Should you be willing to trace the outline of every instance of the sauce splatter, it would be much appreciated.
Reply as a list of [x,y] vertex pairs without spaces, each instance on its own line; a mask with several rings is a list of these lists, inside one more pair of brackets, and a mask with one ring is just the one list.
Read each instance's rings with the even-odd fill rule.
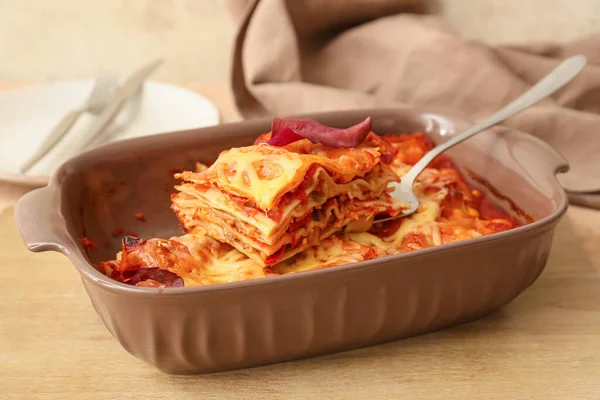
[[92,249],[93,249],[97,247],[97,243],[87,237],[83,237],[81,240],[82,244],[85,248]]
[[122,235],[125,231],[124,230],[120,228],[116,228],[113,232],[112,235],[113,237],[117,237]]

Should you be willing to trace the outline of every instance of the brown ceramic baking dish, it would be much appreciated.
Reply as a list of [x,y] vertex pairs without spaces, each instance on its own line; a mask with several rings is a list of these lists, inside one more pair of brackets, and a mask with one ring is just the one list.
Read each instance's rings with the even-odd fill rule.
[[[93,305],[107,327],[128,352],[170,374],[203,373],[272,363],[361,347],[428,332],[479,318],[510,302],[536,280],[546,264],[556,224],[566,211],[567,199],[554,174],[568,169],[566,161],[545,143],[527,134],[502,128],[483,133],[451,150],[450,154],[463,170],[477,172],[536,221],[511,231],[364,262],[296,274],[205,287],[156,289],[130,286],[111,280],[94,269],[92,264],[113,258],[121,243],[110,234],[117,227],[133,231],[142,237],[181,235],[179,224],[169,207],[173,183],[171,170],[193,167],[195,160],[212,161],[222,149],[251,144],[259,134],[270,130],[270,118],[130,140],[100,147],[67,161],[53,176],[49,186],[26,194],[16,205],[17,226],[30,251],[58,251],[68,256],[80,273]],[[334,126],[350,126],[371,115],[377,134],[424,131],[435,141],[441,141],[466,126],[464,121],[407,108],[334,112],[311,115],[322,123]],[[100,245],[89,253],[80,243],[85,234]],[[135,221],[137,211],[145,214],[146,222]]]

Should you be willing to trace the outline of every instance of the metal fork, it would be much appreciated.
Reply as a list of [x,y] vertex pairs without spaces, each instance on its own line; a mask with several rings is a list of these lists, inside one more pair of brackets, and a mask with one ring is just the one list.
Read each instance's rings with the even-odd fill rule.
[[454,137],[446,142],[435,147],[423,156],[406,174],[401,177],[401,182],[393,184],[394,190],[390,193],[394,199],[405,203],[410,207],[401,212],[398,216],[378,220],[374,223],[379,223],[411,215],[418,210],[420,202],[413,190],[413,184],[421,172],[439,155],[450,148],[491,127],[496,125],[528,108],[557,91],[578,75],[587,63],[587,58],[581,54],[566,59],[562,62],[552,71],[544,77],[526,92],[498,111],[459,135]]
[[39,161],[61,140],[79,118],[83,114],[88,112],[94,115],[98,115],[102,113],[108,104],[116,89],[117,85],[117,78],[115,74],[111,73],[103,73],[96,79],[91,92],[83,106],[71,111],[66,115],[63,118],[40,145],[36,151],[20,168],[21,173],[25,173]]
[[101,134],[100,134],[89,143],[88,148],[93,148],[106,143],[112,140],[120,134],[139,116],[141,109],[141,103],[142,93],[144,89],[143,84],[136,92],[131,99],[129,99],[125,104],[122,113],[125,117],[122,121],[115,122],[111,128],[106,130]]

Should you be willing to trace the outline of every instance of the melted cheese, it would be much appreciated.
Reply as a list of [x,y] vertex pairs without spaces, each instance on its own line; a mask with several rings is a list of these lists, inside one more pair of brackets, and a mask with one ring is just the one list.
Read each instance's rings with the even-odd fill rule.
[[384,249],[390,249],[393,247],[392,244],[385,242],[384,240],[373,234],[368,232],[362,232],[358,233],[348,233],[347,235],[351,240],[356,242],[364,246],[370,247],[374,247]]
[[319,246],[315,246],[304,251],[293,258],[270,267],[275,273],[282,274],[301,272],[321,268],[329,267],[337,265],[363,261],[365,257],[360,251],[360,245],[351,241],[343,235],[333,236],[323,241]]
[[[279,174],[271,179],[264,179],[259,176],[256,167],[256,163],[265,161],[266,157],[263,153],[242,151],[238,147],[220,155],[217,165],[222,164],[233,166],[235,173],[233,177],[229,177],[229,186],[236,188],[238,192],[244,193],[247,197],[251,199],[261,208],[265,210],[272,208],[277,197],[280,196],[281,188],[285,188],[296,181],[301,182],[298,172],[302,170],[304,165],[303,160],[296,153],[269,154],[267,161],[272,164],[278,166],[277,170]],[[247,174],[247,179],[249,183],[244,179],[244,173]]]
[[263,144],[245,147],[235,148],[222,152],[212,166],[200,172],[187,171],[179,174],[174,174],[176,178],[206,186],[214,186],[224,191],[248,199],[264,211],[272,210],[284,194],[291,192],[302,183],[309,168],[313,165],[322,166],[337,183],[347,183],[358,177],[362,177],[378,165],[380,158],[379,149],[362,146],[351,148],[332,149],[306,141],[295,146],[291,145],[284,148]]
[[386,238],[386,242],[391,240],[393,247],[399,247],[404,239],[410,231],[418,230],[430,223],[434,223],[440,215],[440,206],[435,202],[431,201],[421,202],[421,209],[417,212],[408,217],[404,218],[400,227],[390,238]]
[[262,266],[256,263],[237,250],[232,249],[223,256],[215,259],[210,263],[205,265],[201,272],[202,279],[209,282],[211,284],[241,281],[259,278],[267,276]]
[[433,237],[434,244],[442,244],[440,233],[435,221],[440,215],[440,207],[435,201],[424,201],[421,205],[421,209],[416,213],[402,219],[402,223],[397,231],[392,235],[385,238],[381,238],[369,232],[353,233],[348,233],[347,236],[352,240],[364,246],[388,250],[394,249],[398,249],[408,234],[415,231],[422,231],[426,230],[425,234],[429,237]]

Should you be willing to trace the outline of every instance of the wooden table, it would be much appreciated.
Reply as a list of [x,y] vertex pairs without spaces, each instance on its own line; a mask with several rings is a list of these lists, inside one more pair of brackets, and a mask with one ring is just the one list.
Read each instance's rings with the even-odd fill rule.
[[[572,208],[559,227],[548,267],[531,288],[505,308],[479,321],[432,334],[359,350],[271,366],[203,376],[169,376],[161,373],[125,352],[108,332],[92,308],[77,273],[64,256],[54,253],[33,254],[26,250],[15,229],[10,195],[4,195],[4,204],[9,205],[0,216],[0,253],[3,259],[0,277],[0,399],[188,399],[311,398],[394,399],[405,398],[438,399],[460,398],[475,399],[600,399],[600,282],[590,258],[600,260],[600,211]],[[229,93],[222,85],[189,85],[208,96],[224,111],[225,120],[237,119]],[[8,192],[0,187],[0,195]]]

